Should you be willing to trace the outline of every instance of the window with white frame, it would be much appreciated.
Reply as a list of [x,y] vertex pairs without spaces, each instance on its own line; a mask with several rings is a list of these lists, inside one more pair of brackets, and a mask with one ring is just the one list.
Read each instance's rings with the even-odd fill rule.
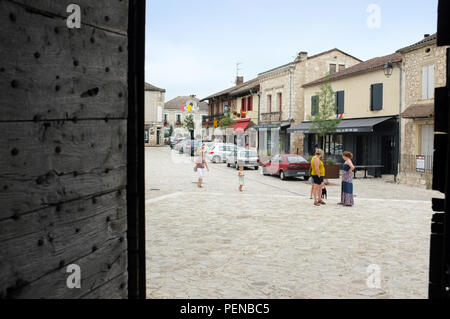
[[435,65],[433,64],[433,65],[422,66],[422,99],[434,99],[435,80],[434,76],[435,72]]

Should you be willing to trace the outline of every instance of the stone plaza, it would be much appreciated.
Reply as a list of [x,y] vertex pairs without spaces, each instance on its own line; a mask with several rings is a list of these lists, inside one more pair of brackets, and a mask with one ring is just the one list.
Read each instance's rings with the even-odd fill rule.
[[237,171],[222,164],[211,164],[202,189],[197,188],[193,159],[165,148],[146,148],[146,223],[147,259],[147,298],[230,298],[352,298],[427,298],[430,233],[432,211],[431,198],[444,196],[438,193],[394,183],[393,177],[358,179],[354,180],[355,194],[355,207],[349,208],[336,205],[340,198],[340,180],[330,180],[327,205],[315,208],[309,197],[311,186],[309,182],[298,179],[283,181],[274,176],[262,176],[259,171],[246,170],[244,193],[239,193]]

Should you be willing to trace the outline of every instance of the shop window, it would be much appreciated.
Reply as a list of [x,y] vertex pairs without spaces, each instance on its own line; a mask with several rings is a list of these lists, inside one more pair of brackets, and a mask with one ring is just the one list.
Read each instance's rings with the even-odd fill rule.
[[422,99],[433,99],[434,97],[435,81],[434,82],[435,66],[433,65],[427,65],[429,66],[424,66],[422,69]]
[[383,110],[383,85],[384,84],[380,83],[379,84],[375,84],[371,85],[371,92],[370,105],[371,111]]

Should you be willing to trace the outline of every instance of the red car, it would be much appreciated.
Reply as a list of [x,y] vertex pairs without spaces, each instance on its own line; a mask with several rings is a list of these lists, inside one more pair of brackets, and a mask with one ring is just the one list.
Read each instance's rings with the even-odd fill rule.
[[308,180],[310,176],[310,170],[311,164],[305,159],[301,156],[294,154],[286,154],[284,155],[277,155],[273,157],[270,161],[262,166],[261,173],[264,175],[275,175],[280,176],[281,179],[284,180],[291,177],[302,177],[306,180]]

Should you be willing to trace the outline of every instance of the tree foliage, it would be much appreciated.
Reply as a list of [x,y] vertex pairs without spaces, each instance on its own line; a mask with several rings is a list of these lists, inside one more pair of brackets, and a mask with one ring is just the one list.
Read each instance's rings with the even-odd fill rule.
[[221,119],[219,123],[219,127],[223,129],[224,129],[232,125],[235,125],[236,123],[236,121],[232,119],[230,114],[228,114],[228,115]]
[[195,129],[195,125],[193,115],[189,115],[185,118],[183,123],[183,127],[190,131],[193,131]]
[[322,138],[323,142],[323,147],[325,147],[325,136],[332,133],[336,132],[338,126],[342,120],[341,118],[336,118],[337,110],[336,100],[335,93],[332,88],[328,77],[328,79],[324,84],[320,86],[320,90],[316,94],[319,100],[318,103],[318,107],[314,115],[310,115],[306,118],[313,123],[309,129],[311,133],[319,134]]

